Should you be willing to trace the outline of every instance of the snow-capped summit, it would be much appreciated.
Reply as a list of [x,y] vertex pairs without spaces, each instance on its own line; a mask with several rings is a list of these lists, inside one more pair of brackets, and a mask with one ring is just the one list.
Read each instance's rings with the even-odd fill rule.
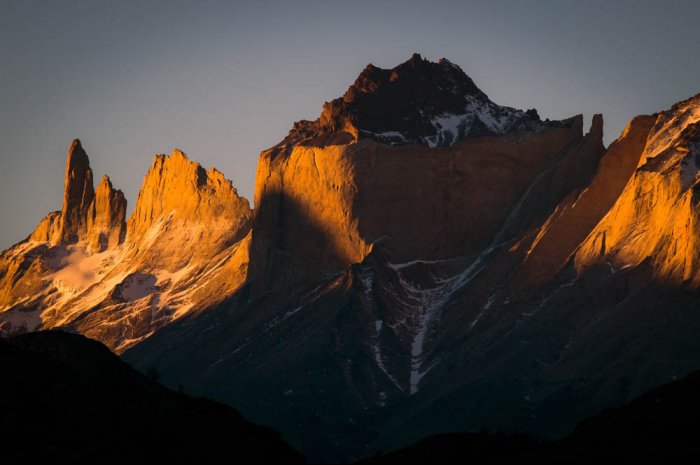
[[299,143],[325,145],[365,138],[370,138],[389,145],[422,144],[432,148],[452,145],[465,138],[489,135],[498,135],[520,130],[535,130],[547,127],[562,126],[561,122],[541,121],[535,110],[524,111],[496,104],[487,97],[464,72],[461,68],[444,58],[435,63],[414,54],[409,60],[391,69],[381,69],[369,63],[343,96],[324,104],[321,116],[316,121],[303,121],[296,123],[289,135],[280,145]]

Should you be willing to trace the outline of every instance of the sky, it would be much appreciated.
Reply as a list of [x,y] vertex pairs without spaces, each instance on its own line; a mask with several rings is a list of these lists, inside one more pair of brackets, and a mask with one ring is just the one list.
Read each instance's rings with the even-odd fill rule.
[[657,112],[700,91],[697,20],[700,16],[700,1],[499,1],[477,2],[401,1],[303,2],[227,1],[64,1],[0,0],[0,250],[26,238],[45,214],[61,207],[66,152],[72,138],[80,138],[89,156],[96,180],[108,173],[115,187],[124,190],[131,213],[142,181],[154,155],[180,148],[207,168],[213,166],[223,172],[246,198],[252,201],[258,153],[282,140],[296,120],[317,118],[325,101],[341,96],[368,62],[383,68],[393,67],[417,52],[434,61],[444,56],[460,66],[495,103],[525,109],[536,108],[542,118],[559,119],[582,113],[588,123],[595,112],[604,114],[606,144],[615,139],[633,115]]

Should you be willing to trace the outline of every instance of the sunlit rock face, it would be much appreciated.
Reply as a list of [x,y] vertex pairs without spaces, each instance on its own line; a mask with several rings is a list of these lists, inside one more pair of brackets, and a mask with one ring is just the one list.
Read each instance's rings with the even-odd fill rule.
[[4,252],[0,258],[0,325],[5,334],[45,328],[68,327],[103,342],[115,351],[120,352],[146,338],[159,328],[184,316],[209,308],[233,295],[246,280],[252,214],[247,200],[238,196],[230,181],[213,168],[207,171],[176,149],[171,156],[158,155],[146,176],[133,214],[126,224],[126,201],[122,192],[113,187],[108,177],[104,176],[95,191],[87,155],[76,139],[69,148],[63,211],[50,213],[27,239]]
[[[284,141],[259,156],[255,198],[257,211],[253,235],[252,283],[258,293],[316,279],[324,274],[337,272],[362,260],[377,243],[392,261],[435,260],[477,253],[492,243],[515,203],[539,177],[570,169],[542,202],[547,205],[590,176],[604,150],[600,126],[582,149],[582,117],[559,121],[540,121],[535,111],[525,112],[494,104],[460,68],[446,60],[434,64],[416,55],[390,71],[368,66],[342,98],[325,104],[321,116],[314,122],[298,122]],[[519,220],[547,212],[547,207],[526,204],[511,221],[507,228],[520,228]],[[508,240],[504,230],[496,241]]]
[[[638,164],[640,155],[645,145],[649,132],[655,121],[655,116],[640,116],[633,119],[620,136],[609,148],[601,159],[594,177],[584,189],[572,191],[556,208],[554,212],[538,230],[535,238],[532,242],[514,280],[513,286],[520,290],[536,289],[552,280],[564,267],[586,237],[617,200]],[[594,118],[594,131],[602,137],[602,118]]]
[[63,205],[62,210],[48,214],[26,240],[3,252],[0,258],[0,310],[15,308],[15,312],[0,317],[4,319],[3,328],[15,328],[20,331],[38,327],[40,320],[36,308],[45,305],[49,293],[46,280],[60,264],[64,251],[69,248],[88,249],[92,252],[100,252],[108,248],[117,246],[124,240],[126,201],[121,191],[114,190],[106,176],[101,183],[96,197],[93,182],[93,176],[88,157],[79,140],[75,139],[71,143],[68,151],[64,182]]
[[126,228],[125,220],[127,205],[126,199],[120,190],[114,189],[108,176],[104,175],[96,191],[93,185],[93,174],[88,157],[79,140],[75,139],[71,143],[68,152],[64,182],[63,206],[61,211],[48,213],[28,239],[34,242],[46,242],[52,246],[73,244],[78,242],[86,243],[91,252],[101,252],[108,248],[116,247],[124,240]]
[[697,182],[700,165],[700,95],[674,105],[670,110],[659,113],[649,131],[645,145],[638,153],[638,163],[632,177],[613,207],[582,245],[575,258],[576,268],[580,272],[597,263],[607,263],[615,269],[635,267],[647,259],[654,275],[664,282],[677,285],[685,283],[694,288],[700,284],[700,229],[698,213],[698,193]]
[[46,215],[40,222],[37,227],[30,236],[30,240],[40,242],[51,242],[54,238],[58,239],[59,235],[59,226],[61,221],[62,211],[54,211]]
[[87,234],[88,250],[95,252],[101,252],[109,248],[114,248],[123,242],[126,232],[126,226],[125,222],[127,203],[123,193],[119,190],[113,188],[109,177],[105,175],[96,189],[94,199],[88,214]]
[[248,201],[238,195],[237,191],[222,173],[213,168],[206,170],[196,162],[190,161],[182,151],[174,150],[170,156],[157,155],[143,182],[134,212],[128,222],[128,247],[142,249],[148,246],[152,264],[157,262],[166,267],[180,268],[191,261],[208,260],[242,240],[249,233],[252,214]]
[[76,242],[87,235],[87,220],[89,211],[94,199],[93,174],[89,164],[89,160],[79,140],[75,139],[69,148],[65,176],[63,204],[57,237],[53,238],[53,243],[64,242]]

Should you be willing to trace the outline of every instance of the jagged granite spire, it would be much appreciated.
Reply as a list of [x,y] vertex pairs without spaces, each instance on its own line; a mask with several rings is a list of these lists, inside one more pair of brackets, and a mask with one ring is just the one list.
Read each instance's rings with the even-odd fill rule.
[[125,217],[127,202],[122,192],[113,188],[108,177],[104,175],[96,193],[93,184],[93,174],[88,157],[79,139],[74,139],[69,147],[65,172],[63,202],[62,210],[49,213],[39,224],[30,237],[32,241],[49,243],[53,245],[86,242],[90,252],[99,252],[119,244],[124,240],[126,229]]
[[104,175],[96,190],[94,198],[88,216],[88,245],[91,251],[98,252],[117,245],[123,241],[126,233],[126,226],[125,222],[127,202],[122,191],[114,188],[108,176]]
[[93,173],[90,167],[88,156],[83,148],[79,139],[74,139],[69,147],[65,173],[63,204],[59,228],[58,241],[71,243],[76,242],[87,234],[87,219],[90,206],[94,198]]

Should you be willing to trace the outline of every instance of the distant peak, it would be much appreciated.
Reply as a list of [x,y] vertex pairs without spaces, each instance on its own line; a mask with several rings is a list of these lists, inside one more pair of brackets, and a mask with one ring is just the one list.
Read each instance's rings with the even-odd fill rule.
[[414,52],[410,59],[406,61],[409,62],[421,62],[425,61],[419,53],[415,52]]
[[671,109],[666,112],[672,111],[676,111],[685,109],[689,107],[697,108],[700,104],[700,92],[684,100],[678,102],[672,105]]
[[176,158],[183,159],[189,161],[189,160],[185,152],[180,149],[176,148],[172,151],[171,156],[172,158]]
[[114,189],[108,176],[104,174],[96,190],[93,184],[93,174],[88,156],[79,139],[72,139],[68,149],[65,173],[62,210],[51,213],[45,217],[31,236],[33,240],[58,244],[68,244],[86,241],[91,252],[104,250],[107,246],[118,245],[123,237],[126,202],[122,192]]
[[176,148],[168,155],[160,154],[155,156],[151,167],[145,176],[139,197],[147,191],[149,196],[159,198],[166,195],[185,202],[188,196],[198,196],[201,190],[222,190],[235,191],[231,181],[225,177],[223,173],[214,167],[206,169],[198,162],[190,159],[184,151]]
[[87,227],[87,213],[94,196],[93,179],[93,174],[87,154],[83,148],[79,139],[75,139],[71,142],[68,152],[66,164],[64,183],[63,205],[62,209],[59,235],[62,242],[75,242],[84,235]]
[[594,114],[592,118],[591,127],[589,134],[594,135],[602,140],[603,134],[603,129],[604,123],[602,114]]
[[[231,181],[225,178],[223,174],[214,168],[207,170],[197,162],[188,158],[184,151],[175,148],[169,157],[163,154],[155,156],[151,167],[145,175],[137,200],[134,211],[128,222],[128,241],[133,243],[140,241],[147,230],[153,226],[159,225],[163,218],[172,218],[176,221],[189,223],[210,225],[218,221],[228,221],[235,226],[240,221],[247,223],[252,213],[247,200],[239,196]],[[216,236],[216,232],[212,229],[211,234]]]
[[446,58],[444,57],[443,57],[438,60],[438,64],[442,65],[443,66],[449,66],[461,69],[461,68]]
[[98,192],[104,192],[118,194],[124,196],[121,190],[114,188],[114,187],[109,176],[105,174],[102,176],[101,180],[96,189],[96,197]]
[[68,150],[67,163],[67,167],[72,167],[78,165],[87,169],[89,169],[89,159],[82,145],[80,140],[76,138],[72,140]]
[[322,113],[316,121],[298,121],[287,137],[276,149],[288,148],[294,145],[329,145],[346,144],[359,139],[371,139],[391,145],[422,144],[431,147],[448,146],[466,138],[502,134],[513,131],[531,131],[550,126],[563,126],[566,122],[542,122],[535,110],[523,111],[494,104],[461,68],[445,58],[433,63],[415,52],[408,60],[390,69],[383,69],[369,63],[342,96],[324,104]]
[[95,191],[95,195],[88,221],[88,228],[87,235],[88,249],[95,254],[116,246],[123,242],[126,232],[126,226],[125,222],[127,206],[127,201],[122,191],[114,188],[108,175],[103,175],[100,182]]
[[435,94],[448,94],[459,97],[467,95],[475,95],[481,98],[486,98],[485,94],[476,86],[469,76],[459,67],[444,58],[435,63],[425,59],[418,53],[414,53],[408,60],[390,69],[383,69],[371,64],[367,65],[350,88],[346,92],[342,100],[348,102],[356,100],[358,94],[395,94],[402,93],[409,97],[417,97],[424,101],[432,98],[431,91]]

